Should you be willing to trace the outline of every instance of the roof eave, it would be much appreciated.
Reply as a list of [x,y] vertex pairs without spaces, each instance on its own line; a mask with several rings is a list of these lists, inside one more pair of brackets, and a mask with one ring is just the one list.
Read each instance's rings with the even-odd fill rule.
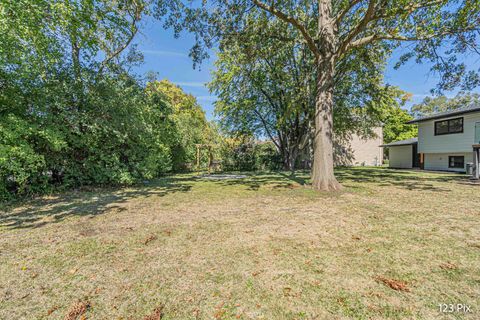
[[397,144],[392,145],[388,144],[378,146],[380,147],[384,147],[388,148],[390,147],[405,146],[411,145],[418,144],[418,142],[413,142],[413,143]]
[[428,121],[440,119],[445,118],[449,118],[451,117],[460,115],[470,113],[480,112],[480,108],[476,109],[470,110],[464,110],[450,113],[445,115],[441,115],[435,116],[435,115],[421,119],[423,118],[415,119],[404,123],[407,124],[413,124]]

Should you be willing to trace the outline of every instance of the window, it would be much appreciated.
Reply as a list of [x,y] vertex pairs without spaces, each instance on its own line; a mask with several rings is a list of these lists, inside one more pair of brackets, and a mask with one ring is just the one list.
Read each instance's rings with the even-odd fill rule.
[[449,168],[464,168],[464,156],[449,156]]
[[463,118],[457,118],[453,119],[445,120],[435,122],[435,135],[453,134],[456,133],[463,133]]

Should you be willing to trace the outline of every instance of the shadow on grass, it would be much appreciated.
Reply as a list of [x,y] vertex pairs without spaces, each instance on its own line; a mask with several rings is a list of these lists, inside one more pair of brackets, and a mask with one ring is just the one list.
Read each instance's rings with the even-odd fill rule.
[[[374,167],[342,167],[335,170],[335,174],[340,183],[347,184],[350,182],[356,183],[361,185],[348,185],[352,188],[359,188],[363,184],[374,184],[378,186],[393,186],[410,190],[424,190],[442,192],[450,192],[450,189],[439,183],[447,183],[468,184],[468,178],[464,175],[453,173],[427,173],[422,171],[402,170]],[[274,189],[289,189],[310,184],[309,178],[310,172],[306,171],[297,171],[296,173],[284,172],[275,172],[247,173],[247,178],[241,179],[231,179],[215,181],[218,185],[227,186],[242,185],[253,191],[257,191],[263,186],[269,185]]]
[[270,186],[274,189],[289,189],[294,188],[299,185],[303,185],[307,184],[305,177],[307,177],[309,173],[301,172],[294,173],[284,172],[252,172],[248,173],[243,173],[247,177],[240,179],[209,180],[220,186],[244,186],[251,191],[258,191],[263,186]]
[[468,182],[468,178],[464,175],[453,173],[444,173],[440,172],[432,173],[427,173],[423,171],[402,170],[383,168],[364,168],[356,167],[348,168],[347,167],[336,170],[336,176],[341,183],[351,182],[362,183],[373,183],[380,186],[394,186],[404,188],[410,190],[425,190],[443,192],[448,192],[451,190],[437,184],[439,183],[453,183],[464,184]]
[[[300,185],[308,185],[309,171],[299,171],[297,173],[279,172],[244,173],[247,177],[239,179],[229,179],[215,180],[189,175],[173,175],[153,181],[149,184],[130,188],[109,189],[99,188],[82,191],[70,191],[55,197],[33,200],[26,202],[20,206],[0,213],[0,228],[15,229],[40,227],[46,224],[59,222],[70,216],[88,216],[93,217],[114,210],[121,212],[126,210],[122,204],[133,198],[142,197],[158,196],[162,197],[168,194],[190,191],[193,185],[198,182],[212,183],[220,188],[228,186],[245,186],[248,190],[257,191],[263,186],[268,186],[272,189],[291,189],[296,188]],[[437,173],[429,174],[422,172],[395,170],[384,168],[357,168],[340,168],[336,170],[336,176],[340,182],[352,188],[362,187],[362,184],[374,184],[378,186],[394,186],[411,190],[424,190],[440,192],[449,192],[445,185],[438,183],[470,184],[466,175]],[[358,185],[348,185],[349,182],[358,183]]]
[[163,196],[173,193],[190,191],[191,187],[187,182],[192,182],[196,179],[192,177],[187,178],[171,177],[167,177],[142,186],[135,186],[130,189],[124,188],[91,188],[86,190],[76,191],[69,191],[51,198],[38,199],[25,202],[21,207],[9,209],[5,212],[0,211],[0,227],[8,229],[36,228],[47,224],[59,222],[70,216],[88,216],[93,217],[113,210],[120,212],[127,210],[121,205],[130,199],[138,197]]

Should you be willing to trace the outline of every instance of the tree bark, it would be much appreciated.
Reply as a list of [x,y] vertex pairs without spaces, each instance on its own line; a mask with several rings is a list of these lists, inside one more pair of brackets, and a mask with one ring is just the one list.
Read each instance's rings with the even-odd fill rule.
[[317,60],[317,87],[315,113],[314,155],[312,171],[312,185],[314,189],[324,191],[336,191],[342,188],[336,179],[334,173],[333,146],[333,99],[334,83],[335,63],[336,41],[335,29],[331,15],[332,4],[331,0],[319,0],[319,32],[320,54]]
[[297,158],[298,156],[298,147],[296,147],[291,150],[290,151],[289,162],[289,170],[292,174],[295,172],[296,166],[295,168]]
[[318,88],[318,92],[316,97],[315,116],[314,154],[312,173],[312,183],[314,190],[331,191],[340,190],[341,186],[336,179],[334,173],[333,146],[333,76],[331,67],[325,66],[326,62],[319,65]]

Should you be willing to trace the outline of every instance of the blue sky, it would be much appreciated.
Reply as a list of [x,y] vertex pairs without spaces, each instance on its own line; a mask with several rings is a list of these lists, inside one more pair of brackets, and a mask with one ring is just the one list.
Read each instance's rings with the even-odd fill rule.
[[[141,34],[135,39],[144,55],[144,64],[136,69],[136,73],[143,74],[149,71],[158,72],[158,79],[168,79],[183,88],[186,92],[196,96],[198,101],[205,111],[209,119],[213,119],[213,104],[215,97],[211,95],[205,85],[211,78],[211,70],[213,70],[215,57],[212,52],[212,58],[205,62],[194,71],[192,61],[188,56],[189,51],[193,43],[193,36],[189,34],[182,34],[180,38],[175,39],[172,30],[164,30],[158,21],[151,19],[142,25]],[[437,84],[437,78],[429,72],[430,66],[425,64],[421,65],[412,62],[403,66],[398,70],[394,70],[393,66],[401,54],[409,49],[407,45],[396,51],[388,64],[384,80],[391,85],[398,86],[402,89],[413,94],[412,100],[406,105],[408,107],[423,100],[426,96],[430,95],[429,91]],[[468,65],[478,69],[480,65],[480,60],[479,56],[467,58]],[[454,95],[453,92],[446,95]]]

